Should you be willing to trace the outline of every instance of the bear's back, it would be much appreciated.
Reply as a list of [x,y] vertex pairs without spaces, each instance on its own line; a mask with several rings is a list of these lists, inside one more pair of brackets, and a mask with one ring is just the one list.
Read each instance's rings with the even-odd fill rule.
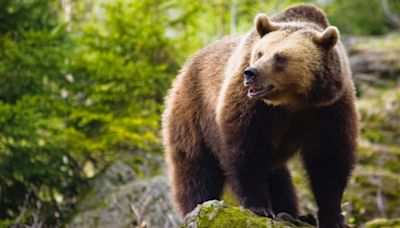
[[325,13],[316,7],[312,5],[306,4],[301,4],[290,8],[272,17],[272,21],[279,22],[311,22],[316,24],[320,26],[324,29],[329,26],[329,23],[325,14]]
[[191,85],[192,96],[196,96],[198,101],[197,105],[200,105],[201,109],[214,112],[215,104],[221,88],[221,86],[225,76],[225,70],[227,62],[238,44],[242,36],[234,35],[225,37],[209,45],[202,49],[193,56],[184,67],[183,71],[189,70],[191,74],[184,74],[179,77],[186,77],[187,85]]

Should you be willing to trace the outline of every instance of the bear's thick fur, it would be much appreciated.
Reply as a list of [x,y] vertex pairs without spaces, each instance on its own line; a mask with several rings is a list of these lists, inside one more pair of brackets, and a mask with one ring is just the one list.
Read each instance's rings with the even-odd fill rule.
[[301,153],[318,207],[319,227],[345,227],[341,212],[341,198],[355,161],[354,154],[358,132],[358,117],[355,106],[355,92],[347,57],[339,40],[339,33],[335,27],[330,26],[324,13],[314,6],[302,4],[292,7],[269,19],[262,13],[255,18],[255,29],[242,36],[227,37],[201,50],[187,62],[173,84],[166,101],[166,107],[163,117],[163,138],[171,181],[173,199],[182,217],[198,204],[211,199],[219,199],[225,183],[229,184],[241,205],[260,215],[268,216],[285,211],[297,217],[299,213],[296,195],[286,163],[297,151]]

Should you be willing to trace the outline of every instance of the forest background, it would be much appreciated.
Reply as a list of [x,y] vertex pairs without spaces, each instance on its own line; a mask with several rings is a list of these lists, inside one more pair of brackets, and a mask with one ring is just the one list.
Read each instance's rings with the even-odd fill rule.
[[[163,110],[163,99],[175,76],[187,58],[200,48],[226,35],[247,32],[251,27],[254,16],[261,11],[270,15],[301,1],[291,0],[274,1],[260,0],[213,0],[207,1],[163,0],[0,0],[0,227],[18,224],[42,224],[48,226],[61,226],[69,222],[76,214],[77,206],[91,185],[91,181],[117,160],[127,161],[137,177],[144,179],[165,173],[163,161],[163,152],[160,140],[160,116]],[[362,133],[359,149],[359,165],[344,203],[350,223],[358,224],[377,217],[400,217],[400,198],[398,190],[400,179],[400,46],[400,0],[313,0],[304,2],[315,4],[324,9],[331,23],[339,28],[351,55],[370,53],[371,65],[361,66],[356,78],[362,122]],[[305,210],[314,208],[311,200],[305,202]],[[294,173],[295,180],[303,188],[299,179]],[[301,176],[301,168],[294,167],[299,170],[297,176]],[[363,72],[368,66],[372,72]]]

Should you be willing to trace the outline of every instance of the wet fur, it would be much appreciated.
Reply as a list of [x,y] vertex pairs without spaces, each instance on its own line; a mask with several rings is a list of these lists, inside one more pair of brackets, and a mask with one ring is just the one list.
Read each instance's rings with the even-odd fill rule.
[[[163,136],[172,189],[172,196],[181,216],[191,211],[196,205],[208,200],[220,198],[224,184],[228,182],[242,206],[256,210],[262,209],[269,213],[287,212],[297,217],[299,213],[296,195],[286,163],[296,152],[301,152],[305,167],[309,175],[311,187],[318,205],[319,227],[345,227],[340,206],[342,195],[355,161],[354,154],[358,132],[358,118],[354,103],[354,88],[347,60],[340,43],[334,49],[319,57],[323,60],[323,69],[320,74],[314,75],[316,79],[309,87],[309,93],[301,109],[291,110],[284,106],[276,106],[270,105],[261,100],[247,98],[247,90],[243,85],[243,71],[249,65],[253,44],[260,38],[254,30],[243,36],[227,37],[203,49],[190,59],[177,77],[166,99],[166,107],[163,117]],[[328,25],[325,14],[315,7],[308,5],[300,5],[291,8],[271,18],[273,22],[287,24],[289,30],[297,25],[323,31]]]

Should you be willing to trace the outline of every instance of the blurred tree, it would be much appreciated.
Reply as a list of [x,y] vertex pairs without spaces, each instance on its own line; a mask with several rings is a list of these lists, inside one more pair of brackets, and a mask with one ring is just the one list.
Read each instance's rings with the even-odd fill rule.
[[[376,0],[367,1],[359,0],[348,1],[344,0],[332,0],[330,1],[321,1],[320,6],[325,9],[331,23],[339,27],[342,33],[346,34],[363,35],[379,35],[395,29],[395,25],[390,22],[385,14],[385,10],[380,1]],[[400,12],[400,1],[390,1],[389,7],[394,11],[391,12]]]

